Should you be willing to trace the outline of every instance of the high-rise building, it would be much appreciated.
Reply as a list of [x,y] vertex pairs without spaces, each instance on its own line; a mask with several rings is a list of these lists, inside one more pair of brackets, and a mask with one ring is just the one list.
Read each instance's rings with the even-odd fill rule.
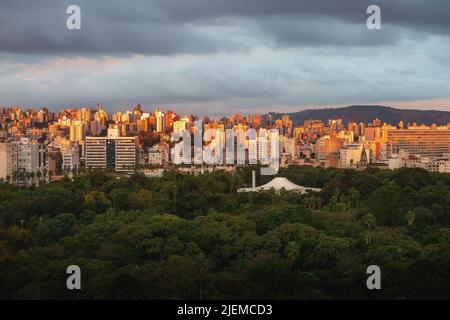
[[56,147],[50,146],[49,146],[47,150],[47,167],[46,167],[49,173],[49,175],[55,176],[59,176],[63,174],[63,159],[61,151],[61,149]]
[[292,156],[295,156],[295,141],[293,138],[289,138],[282,136],[279,139],[280,150],[280,154],[285,153],[286,153]]
[[161,166],[163,163],[162,152],[155,147],[153,148],[151,148],[148,152],[148,161],[150,165],[159,166]]
[[353,169],[363,167],[367,165],[370,161],[371,157],[370,152],[363,144],[348,144],[340,150],[341,168],[349,168]]
[[187,125],[189,122],[189,118],[185,117],[179,120],[174,122],[173,125],[173,131],[176,132],[181,132],[186,129],[187,129]]
[[355,122],[349,122],[348,126],[348,130],[353,132],[354,137],[355,136],[359,136],[358,124]]
[[106,159],[107,159],[107,137],[86,137],[85,158],[85,163],[87,168],[98,169],[106,169],[107,165]]
[[39,142],[33,141],[28,138],[21,138],[17,145],[18,171],[31,172],[35,173],[44,169],[46,164],[45,146]]
[[382,128],[380,127],[368,127],[365,129],[364,136],[366,141],[374,141],[381,138],[382,136]]
[[328,121],[328,125],[330,129],[330,131],[339,131],[344,129],[344,127],[342,119],[331,119],[329,120]]
[[0,145],[0,179],[7,180],[8,176],[11,180],[14,171],[15,173],[17,169],[18,164],[17,159],[17,144],[13,143],[6,142],[2,142]]
[[46,108],[42,107],[36,114],[36,117],[37,123],[42,124],[47,123],[49,119],[48,114],[48,110]]
[[134,172],[136,168],[136,164],[138,163],[138,148],[139,144],[138,141],[138,137],[119,137],[114,139],[115,143],[115,172],[124,172],[129,173]]
[[173,127],[174,119],[176,118],[176,114],[171,110],[170,110],[166,112],[164,116],[164,124],[165,130],[167,129],[171,129]]
[[[152,147],[153,148],[149,151],[155,151],[160,153],[161,157],[161,165],[166,165],[168,164],[170,160],[169,158],[170,152],[170,148],[168,144],[162,143],[160,143],[156,145]],[[150,153],[149,156],[149,163],[152,164],[150,160]],[[157,158],[160,156],[156,156]]]
[[165,128],[164,113],[157,109],[155,113],[156,121],[156,130],[159,134],[160,133],[164,132]]
[[121,137],[119,127],[116,126],[108,128],[107,133],[107,137],[110,139],[114,139],[119,137],[120,135]]
[[85,126],[83,122],[78,120],[71,122],[70,129],[70,141],[72,142],[76,142],[80,144],[82,144],[85,138],[86,132]]
[[402,150],[408,151],[411,155],[418,155],[430,157],[441,157],[445,154],[450,152],[450,129],[446,128],[439,128],[435,129],[419,127],[410,127],[407,129],[400,129],[388,130],[388,142],[395,151]]
[[76,119],[83,122],[84,123],[88,122],[92,120],[92,113],[91,109],[87,108],[82,108],[78,110],[77,109],[77,114]]
[[149,129],[149,123],[148,118],[142,118],[136,121],[137,125],[137,131],[140,132],[147,132]]
[[8,145],[10,145],[6,142],[7,143],[0,143],[0,179],[6,179],[6,178],[8,175],[8,165],[7,167],[8,159]]
[[359,125],[359,135],[363,135],[365,134],[365,130],[366,126],[363,122],[360,122]]
[[62,166],[63,170],[65,170],[70,171],[74,169],[78,169],[80,165],[80,160],[79,145],[75,143],[71,143],[61,148],[63,149],[62,150]]
[[320,138],[317,142],[315,146],[315,151],[316,159],[320,161],[325,161],[330,154],[333,153],[339,152],[343,144],[343,140],[338,138],[335,134],[331,134],[333,135],[327,135],[323,137]]
[[131,173],[135,171],[136,165],[138,162],[138,137],[86,137],[86,167],[88,168],[113,170],[117,172]]

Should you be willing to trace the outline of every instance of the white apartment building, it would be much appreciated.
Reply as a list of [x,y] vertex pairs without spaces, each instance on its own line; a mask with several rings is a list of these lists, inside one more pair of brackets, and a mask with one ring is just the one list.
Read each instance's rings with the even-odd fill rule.
[[113,140],[115,143],[115,172],[123,172],[130,173],[134,172],[136,167],[138,156],[138,137],[118,137]]
[[63,170],[68,170],[70,171],[74,169],[78,169],[80,165],[80,159],[79,148],[77,144],[76,143],[72,143],[68,145],[61,148],[63,162],[62,167],[63,165]]
[[138,137],[117,137],[113,138],[103,137],[86,137],[86,167],[96,169],[109,169],[118,172],[130,173],[134,172],[137,163],[138,155]]
[[0,145],[0,179],[4,179],[6,182],[8,175],[11,179],[13,172],[17,171],[17,145],[12,143],[6,142],[2,142]]
[[106,149],[107,143],[107,139],[104,137],[86,137],[85,156],[85,163],[87,168],[98,169],[106,169],[107,165],[107,153]]
[[163,159],[161,150],[160,152],[157,147],[152,147],[148,152],[148,163],[151,165],[157,166],[161,166],[163,163]]
[[17,159],[18,163],[17,167],[18,171],[31,172],[35,173],[44,169],[46,164],[45,157],[45,146],[42,144],[32,140],[28,138],[21,138],[17,145]]
[[340,154],[341,168],[352,168],[352,169],[360,167],[361,165],[368,164],[371,158],[370,155],[370,151],[362,144],[348,144],[340,150]]

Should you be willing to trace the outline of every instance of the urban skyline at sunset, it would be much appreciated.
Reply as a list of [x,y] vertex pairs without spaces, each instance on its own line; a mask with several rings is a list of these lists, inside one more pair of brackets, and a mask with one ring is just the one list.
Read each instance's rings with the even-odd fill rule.
[[[165,172],[174,170],[181,173],[198,173],[198,165],[202,165],[202,170],[215,170],[233,171],[243,165],[269,165],[277,170],[271,175],[278,173],[278,167],[301,166],[363,170],[369,167],[394,170],[405,167],[422,169],[450,174],[450,117],[438,118],[427,125],[418,119],[412,121],[398,116],[396,124],[386,119],[370,118],[369,122],[361,120],[372,113],[384,107],[370,106],[339,109],[342,116],[313,118],[294,121],[289,114],[249,114],[235,113],[215,119],[200,116],[193,113],[180,114],[172,110],[158,107],[153,110],[139,104],[129,110],[112,112],[99,102],[96,107],[67,108],[54,113],[43,107],[38,110],[18,107],[0,108],[0,179],[20,185],[24,183],[19,176],[48,172],[50,176],[43,175],[31,184],[49,182],[73,175],[81,170],[105,170],[128,176],[136,173],[161,177]],[[401,110],[389,108],[383,109],[395,114]],[[347,115],[350,109],[355,110],[352,117]]]
[[[84,301],[113,300],[99,305],[103,318],[105,310],[128,317],[139,310],[122,306],[120,300],[136,300],[146,316],[167,319],[288,319],[295,315],[328,313],[335,318],[342,305],[343,315],[356,314],[348,304],[308,301],[393,300],[450,300],[450,0],[0,0],[0,300],[72,300],[78,304],[57,313],[45,302],[42,315],[54,314],[63,320],[66,314],[80,318],[93,313],[77,306]],[[29,310],[36,318],[40,304],[34,303],[27,308],[12,304],[11,315]],[[371,316],[387,310],[370,302],[366,309]],[[400,305],[404,317],[418,305]]]

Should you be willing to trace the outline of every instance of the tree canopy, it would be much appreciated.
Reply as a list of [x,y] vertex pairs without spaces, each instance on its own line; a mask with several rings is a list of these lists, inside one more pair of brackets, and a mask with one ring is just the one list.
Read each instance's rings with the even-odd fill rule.
[[[37,187],[21,188],[5,183],[0,184],[0,298],[15,299],[260,299],[339,299],[384,298],[395,299],[450,298],[450,175],[433,173],[418,169],[387,171],[371,168],[361,171],[298,167],[284,168],[279,174],[300,185],[322,188],[321,192],[302,194],[285,191],[279,192],[239,193],[235,191],[251,182],[251,166],[233,173],[217,172],[200,175],[185,175],[169,172],[161,178],[147,178],[139,174],[120,179],[108,173],[92,172]],[[365,285],[367,267],[373,264],[380,266],[382,271],[383,291],[368,291]],[[66,288],[66,267],[79,264],[82,272],[82,291],[71,291]],[[259,185],[274,177],[257,176]]]

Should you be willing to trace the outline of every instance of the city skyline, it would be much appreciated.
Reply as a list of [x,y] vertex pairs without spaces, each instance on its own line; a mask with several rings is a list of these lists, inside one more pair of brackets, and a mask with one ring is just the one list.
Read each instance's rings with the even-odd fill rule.
[[[156,109],[150,113],[138,103],[133,109],[122,112],[108,112],[100,102],[95,109],[90,107],[65,109],[55,114],[44,107],[37,111],[18,107],[0,108],[0,178],[17,184],[30,183],[24,178],[33,176],[31,183],[35,184],[36,173],[41,173],[37,183],[57,180],[68,175],[94,170],[113,172],[121,176],[128,176],[138,173],[148,176],[161,176],[168,171],[199,174],[206,170],[234,171],[242,165],[260,165],[264,174],[275,175],[281,167],[301,166],[363,170],[368,167],[373,167],[393,170],[401,168],[420,168],[441,173],[450,172],[450,121],[444,123],[427,125],[418,121],[404,121],[400,118],[397,124],[384,119],[374,118],[367,122],[350,118],[307,119],[295,122],[288,114],[270,115],[233,113],[218,120],[200,117],[193,114],[182,115],[170,110]],[[51,174],[47,177],[44,171]]]
[[[83,104],[62,106],[58,108],[50,108],[44,105],[40,106],[23,106],[18,104],[14,104],[7,106],[0,105],[0,109],[19,108],[24,111],[32,110],[36,112],[40,110],[45,109],[53,113],[58,114],[69,110],[90,109],[95,110],[100,104],[105,110],[109,110],[110,114],[114,114],[132,112],[132,110],[139,106],[143,111],[152,113],[157,110],[175,112],[181,115],[189,115],[203,118],[204,117],[214,120],[219,120],[224,117],[228,117],[235,114],[268,116],[273,113],[280,117],[284,114],[294,114],[306,111],[335,110],[340,111],[355,107],[373,108],[375,112],[378,108],[385,108],[394,110],[405,111],[432,112],[450,112],[450,109],[436,107],[424,108],[418,105],[409,108],[407,103],[401,107],[396,107],[384,102],[380,104],[326,105],[321,106],[311,105],[300,108],[293,107],[289,110],[267,109],[246,109],[239,111],[225,111],[221,113],[210,114],[206,113],[196,113],[195,111],[185,107],[180,110],[172,106],[157,105],[137,103],[129,106],[124,106],[118,109],[105,106],[101,100],[92,105]],[[351,120],[354,121],[360,121],[356,118]],[[310,120],[318,120],[312,118]],[[443,123],[441,124],[447,124],[447,122]],[[385,119],[380,119],[384,121]]]

